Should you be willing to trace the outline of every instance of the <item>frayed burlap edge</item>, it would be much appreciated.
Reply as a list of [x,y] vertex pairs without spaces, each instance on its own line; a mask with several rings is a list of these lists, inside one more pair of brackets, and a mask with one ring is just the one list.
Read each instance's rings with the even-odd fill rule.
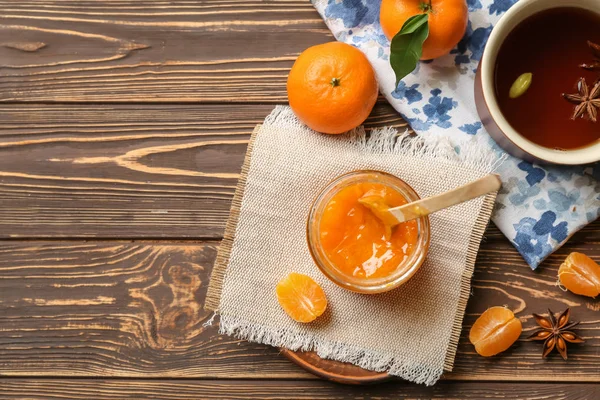
[[250,165],[254,142],[257,134],[263,125],[257,125],[251,135],[248,145],[244,161],[232,203],[228,220],[225,229],[224,236],[220,244],[215,263],[210,279],[204,307],[207,310],[217,312],[219,309],[221,295],[226,272],[234,240],[235,233],[238,222],[243,197]]
[[462,323],[466,307],[471,291],[471,279],[474,272],[474,268],[480,244],[489,221],[493,210],[497,192],[489,194],[485,197],[478,216],[470,236],[466,259],[466,264],[461,278],[460,293],[451,333],[450,341],[446,354],[444,365],[444,371],[452,371],[455,357],[460,336],[462,329]]

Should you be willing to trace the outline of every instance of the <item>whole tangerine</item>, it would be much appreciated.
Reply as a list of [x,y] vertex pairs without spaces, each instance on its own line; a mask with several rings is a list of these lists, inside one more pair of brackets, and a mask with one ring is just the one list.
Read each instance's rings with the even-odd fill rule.
[[386,37],[390,40],[397,34],[408,19],[418,14],[424,13],[428,14],[429,35],[423,44],[421,60],[433,59],[449,53],[458,43],[464,35],[468,20],[468,8],[465,0],[383,0],[380,9],[380,23]]
[[287,91],[290,106],[298,118],[309,127],[319,132],[331,134],[339,134],[357,127],[368,117],[376,101],[378,94],[378,86],[372,66],[362,52],[350,45],[339,42],[332,42],[313,46],[302,52],[293,65],[287,80]]

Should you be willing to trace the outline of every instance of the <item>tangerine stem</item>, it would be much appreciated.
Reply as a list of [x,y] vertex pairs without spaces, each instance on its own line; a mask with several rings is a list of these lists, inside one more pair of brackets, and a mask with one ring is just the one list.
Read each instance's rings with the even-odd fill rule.
[[428,13],[432,12],[433,7],[432,6],[432,0],[427,0],[427,3],[424,2],[424,1],[420,3],[420,8],[424,13]]
[[338,78],[332,78],[330,82],[330,84],[333,86],[331,87],[336,87],[340,85],[340,79]]

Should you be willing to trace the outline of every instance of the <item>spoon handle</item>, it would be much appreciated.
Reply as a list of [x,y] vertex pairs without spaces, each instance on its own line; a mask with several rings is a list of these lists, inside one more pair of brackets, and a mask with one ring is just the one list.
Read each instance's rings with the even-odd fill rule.
[[478,197],[499,190],[501,186],[501,181],[498,175],[494,174],[490,174],[482,178],[447,192],[397,207],[387,209],[398,219],[398,223],[407,221],[431,214],[432,213],[461,203]]

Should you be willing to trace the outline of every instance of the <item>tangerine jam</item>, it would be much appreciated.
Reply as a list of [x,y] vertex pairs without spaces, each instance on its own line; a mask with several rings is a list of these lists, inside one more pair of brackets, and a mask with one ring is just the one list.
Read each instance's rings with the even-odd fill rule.
[[366,207],[358,202],[362,196],[380,196],[388,207],[394,207],[406,204],[407,200],[397,191],[380,183],[365,182],[352,184],[336,193],[327,204],[322,216],[319,227],[321,243],[328,258],[342,271],[346,274],[361,278],[371,278],[386,276],[395,270],[413,251],[418,239],[417,230],[417,224],[414,220],[394,226],[389,237],[386,233],[385,224]]
[[429,239],[429,219],[424,217],[393,226],[391,229],[368,208],[359,201],[362,197],[377,196],[389,207],[396,207],[419,199],[418,195],[402,180],[386,173],[375,171],[357,171],[340,177],[328,185],[313,204],[308,223],[308,236],[309,248],[318,267],[332,280],[341,286],[354,291],[366,293],[377,293],[389,290],[400,285],[411,277],[424,261]]

